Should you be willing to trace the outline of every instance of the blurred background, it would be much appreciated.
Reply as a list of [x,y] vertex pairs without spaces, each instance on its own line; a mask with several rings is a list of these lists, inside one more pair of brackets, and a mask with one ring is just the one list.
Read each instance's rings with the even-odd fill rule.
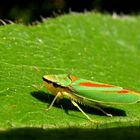
[[108,13],[113,14],[111,13],[124,14],[139,14],[140,10],[140,5],[138,0],[91,0],[1,0],[0,3],[0,19],[6,21],[8,20],[16,22],[23,22],[27,24],[31,24],[41,20],[41,18],[55,17],[59,15],[64,14],[71,12],[77,12],[94,11],[98,11],[104,13]]

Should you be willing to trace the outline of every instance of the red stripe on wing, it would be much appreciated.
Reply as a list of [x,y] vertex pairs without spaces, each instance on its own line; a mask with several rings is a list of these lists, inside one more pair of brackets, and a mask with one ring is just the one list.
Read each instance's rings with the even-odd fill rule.
[[130,92],[130,90],[125,89],[121,89],[123,90],[118,91],[118,93],[125,94]]
[[100,84],[88,82],[83,82],[77,85],[82,86],[95,87],[114,87],[116,86],[105,84]]

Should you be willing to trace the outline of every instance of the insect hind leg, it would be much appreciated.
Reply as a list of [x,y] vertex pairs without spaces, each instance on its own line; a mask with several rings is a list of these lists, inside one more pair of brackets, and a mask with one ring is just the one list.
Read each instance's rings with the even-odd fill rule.
[[89,120],[92,122],[97,123],[98,123],[98,122],[91,119],[80,107],[74,100],[71,100],[72,104],[79,109],[82,114]]
[[110,117],[112,117],[112,114],[110,114],[105,111],[100,107],[96,105],[95,104],[94,108],[101,111],[103,113],[107,116]]

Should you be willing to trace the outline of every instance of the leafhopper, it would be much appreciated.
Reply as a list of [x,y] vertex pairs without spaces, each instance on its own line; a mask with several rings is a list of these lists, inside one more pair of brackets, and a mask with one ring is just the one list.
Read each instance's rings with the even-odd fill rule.
[[78,108],[88,120],[96,122],[97,121],[92,120],[80,107],[77,103],[79,103],[84,104],[97,109],[101,111],[106,115],[108,116],[112,116],[112,114],[110,114],[104,111],[104,110],[100,107],[104,105],[119,104],[133,104],[138,102],[139,100],[140,102],[140,93],[130,90],[125,89],[121,87],[108,84],[101,83],[93,81],[82,79],[72,75],[62,74],[58,75],[46,75],[42,77],[45,87],[47,88],[49,92],[55,96],[53,100],[47,110],[51,109],[51,108],[56,100],[57,99],[68,98],[74,106]]

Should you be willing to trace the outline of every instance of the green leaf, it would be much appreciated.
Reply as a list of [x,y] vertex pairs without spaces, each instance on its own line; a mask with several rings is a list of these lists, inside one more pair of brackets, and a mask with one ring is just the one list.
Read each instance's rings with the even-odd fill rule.
[[[83,135],[90,134],[97,135],[95,134],[97,127],[100,131],[98,138],[102,138],[101,134],[106,134],[106,128],[110,128],[111,133],[118,130],[114,128],[122,128],[120,132],[124,132],[123,126],[139,126],[140,122],[140,103],[129,105],[113,105],[111,109],[106,109],[107,113],[112,113],[116,116],[110,117],[104,116],[101,112],[90,108],[81,106],[88,115],[95,120],[102,122],[99,124],[93,124],[88,120],[74,107],[72,107],[69,101],[63,100],[55,104],[53,108],[47,112],[44,111],[51,102],[53,98],[50,94],[49,96],[45,88],[43,88],[38,91],[40,85],[42,82],[42,76],[46,74],[57,74],[70,73],[82,78],[117,85],[131,90],[140,91],[140,34],[139,36],[140,30],[139,25],[140,21],[140,17],[116,17],[91,13],[84,14],[76,14],[66,15],[53,19],[44,20],[43,22],[35,26],[26,26],[18,24],[5,25],[0,27],[0,127],[3,131],[0,135],[1,136],[12,134],[14,138],[18,133],[20,137],[25,132],[37,136],[37,134],[44,135],[41,137],[46,137],[46,129],[50,137],[56,138],[51,133],[56,133],[61,137],[60,133],[64,131],[64,136],[73,135],[78,131],[77,137],[84,138]],[[34,88],[35,84],[38,88],[38,89]],[[12,129],[10,132],[6,129]],[[111,135],[113,139],[115,135]],[[131,128],[126,131],[129,132]],[[57,130],[59,127],[59,133]]]

